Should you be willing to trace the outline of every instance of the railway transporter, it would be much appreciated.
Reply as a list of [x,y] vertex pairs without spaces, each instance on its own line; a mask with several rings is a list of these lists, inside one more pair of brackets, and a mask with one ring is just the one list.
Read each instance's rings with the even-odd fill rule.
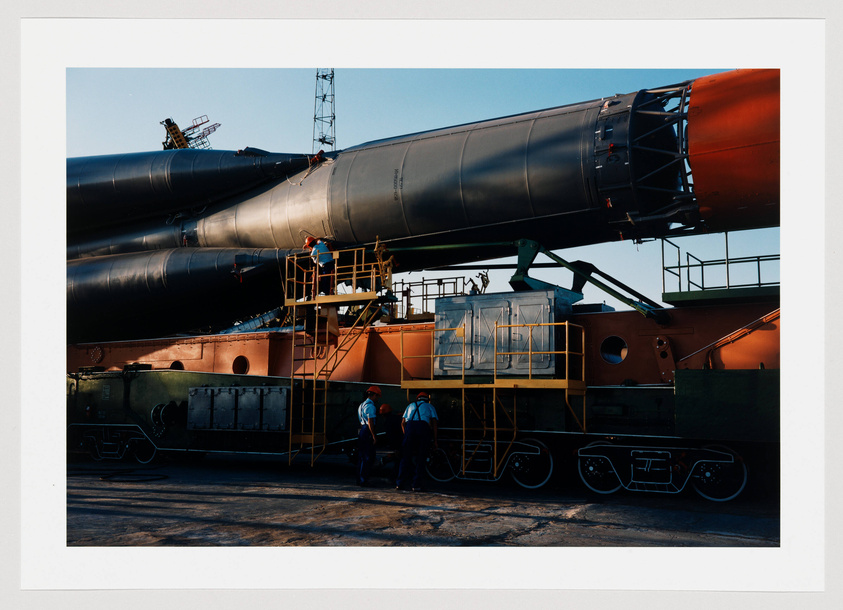
[[[316,157],[246,151],[170,151],[68,160],[68,449],[104,459],[132,455],[144,463],[160,453],[237,452],[310,459],[354,447],[361,391],[374,382],[383,388],[383,401],[401,407],[420,389],[429,391],[441,417],[439,448],[428,459],[428,472],[436,480],[513,478],[522,487],[537,488],[569,466],[592,492],[639,491],[678,493],[690,487],[709,500],[730,500],[742,492],[754,471],[775,470],[779,438],[779,286],[763,280],[761,269],[777,257],[769,255],[712,261],[677,256],[682,235],[757,229],[778,225],[778,71],[748,70],[522,115],[383,140]],[[568,261],[553,252],[577,244],[662,238],[666,271],[678,287],[661,295],[664,307],[583,261]],[[458,286],[393,284],[392,273],[507,256],[518,256],[509,292],[491,294]],[[299,247],[307,235],[331,238],[335,261],[330,294],[318,294],[319,270]],[[564,288],[534,279],[528,272],[539,255],[568,270],[574,279]],[[629,312],[580,302],[585,281],[597,285],[630,306]],[[759,269],[751,283],[711,282],[712,268],[733,269],[736,264]]]

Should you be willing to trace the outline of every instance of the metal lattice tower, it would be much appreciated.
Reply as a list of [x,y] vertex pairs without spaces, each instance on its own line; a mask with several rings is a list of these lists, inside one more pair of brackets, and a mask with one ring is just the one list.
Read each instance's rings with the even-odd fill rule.
[[316,154],[319,150],[334,151],[336,144],[335,121],[335,109],[334,104],[335,100],[334,87],[334,68],[329,69],[317,69],[316,76],[316,89],[314,113],[313,142],[312,152]]

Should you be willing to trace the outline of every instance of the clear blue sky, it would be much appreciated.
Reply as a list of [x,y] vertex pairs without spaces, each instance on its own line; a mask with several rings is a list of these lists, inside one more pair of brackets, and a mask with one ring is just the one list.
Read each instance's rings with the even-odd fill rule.
[[[159,121],[171,117],[184,128],[196,117],[207,114],[211,122],[222,125],[209,139],[214,149],[231,150],[252,146],[278,152],[311,152],[316,69],[96,69],[68,68],[67,73],[67,157],[158,150],[165,131]],[[646,70],[350,69],[335,70],[338,149],[376,139],[583,101],[678,82],[727,69],[715,67],[709,70]]]
[[[213,149],[234,150],[250,146],[277,152],[310,153],[312,146],[316,69],[221,69],[67,68],[67,157],[159,150],[166,134],[160,122],[169,116],[183,128],[203,114],[213,123],[220,123],[219,129],[208,138]],[[684,81],[731,68],[714,65],[711,69],[684,70],[412,69],[336,69],[335,76],[337,149],[342,149],[371,140],[589,100]],[[567,260],[586,260],[657,301],[662,292],[661,251],[659,241],[635,246],[631,241],[558,251]],[[779,253],[778,230],[731,234],[730,255]],[[685,240],[693,254],[705,259],[724,257],[724,242],[720,237]],[[571,283],[569,271],[536,271],[533,275],[566,287]],[[585,302],[603,302],[623,307],[599,290],[587,286]],[[490,291],[506,291],[509,272],[493,272]],[[778,267],[765,267],[764,281],[778,280]],[[435,275],[428,271],[409,274],[410,281]]]

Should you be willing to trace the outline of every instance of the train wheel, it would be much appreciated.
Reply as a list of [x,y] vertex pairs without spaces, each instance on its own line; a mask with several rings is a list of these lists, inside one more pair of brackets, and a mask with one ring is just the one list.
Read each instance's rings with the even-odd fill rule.
[[[622,485],[613,466],[607,458],[596,456],[580,456],[577,463],[579,475],[582,481],[588,488],[596,493],[606,495],[614,493],[620,489]],[[585,448],[603,445],[609,445],[610,443],[603,441],[597,441],[586,446]]]
[[134,457],[139,464],[147,464],[153,461],[157,454],[157,449],[153,443],[145,439],[142,440],[136,439],[131,440],[131,450]]
[[448,455],[444,449],[437,448],[432,451],[425,464],[427,472],[430,478],[438,482],[448,482],[455,478],[455,473],[450,463]]
[[547,483],[553,473],[553,460],[551,452],[545,444],[535,439],[524,439],[523,443],[535,446],[536,453],[528,453],[514,452],[509,463],[509,472],[514,481],[519,485],[528,489],[538,488]]
[[733,457],[733,462],[701,462],[696,465],[692,474],[692,483],[695,490],[700,496],[708,500],[718,502],[725,502],[733,499],[739,495],[745,487],[748,479],[748,473],[745,463],[739,455],[726,447],[716,446],[710,446],[705,448],[729,454]]
[[97,431],[92,431],[84,436],[81,441],[81,446],[87,453],[90,458],[95,461],[103,461],[103,454],[102,439],[97,433]]

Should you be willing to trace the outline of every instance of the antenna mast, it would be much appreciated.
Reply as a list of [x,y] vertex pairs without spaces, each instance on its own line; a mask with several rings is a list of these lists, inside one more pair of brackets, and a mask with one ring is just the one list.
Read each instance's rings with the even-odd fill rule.
[[335,112],[334,103],[335,99],[334,88],[334,68],[329,69],[317,69],[316,76],[316,90],[314,112],[313,143],[312,151],[314,154],[320,150],[335,150],[336,143],[335,124]]

